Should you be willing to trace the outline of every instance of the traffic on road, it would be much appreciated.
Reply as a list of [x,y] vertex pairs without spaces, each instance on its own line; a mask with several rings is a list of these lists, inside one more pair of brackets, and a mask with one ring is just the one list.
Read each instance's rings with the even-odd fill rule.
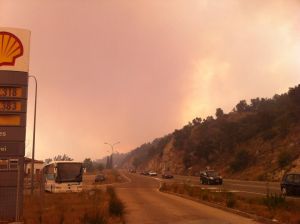
[[[174,175],[170,172],[164,172],[161,174],[156,173],[155,178],[160,181],[168,181],[175,182],[188,183],[194,185],[199,185],[203,188],[214,190],[222,190],[231,192],[236,193],[241,193],[251,195],[280,194],[298,199],[300,194],[300,174],[296,173],[288,174],[283,177],[282,182],[251,181],[230,179],[223,179],[223,177],[219,175],[217,171],[210,170],[201,172],[200,171],[200,176],[194,176]],[[153,173],[155,171],[140,171],[139,174],[146,176],[151,176],[149,172]]]

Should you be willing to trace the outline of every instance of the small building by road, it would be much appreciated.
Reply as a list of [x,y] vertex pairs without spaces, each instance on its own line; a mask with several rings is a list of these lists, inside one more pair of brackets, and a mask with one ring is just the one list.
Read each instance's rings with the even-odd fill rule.
[[[31,165],[32,159],[30,158],[25,157],[24,162],[24,171],[25,177],[30,176],[31,174]],[[44,162],[41,160],[34,160],[34,175],[39,176],[44,165]]]

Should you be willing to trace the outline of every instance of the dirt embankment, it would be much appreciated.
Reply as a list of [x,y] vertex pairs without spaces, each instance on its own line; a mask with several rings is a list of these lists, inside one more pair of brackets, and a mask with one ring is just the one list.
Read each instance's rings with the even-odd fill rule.
[[[187,167],[184,160],[187,156],[185,150],[179,150],[174,147],[174,137],[164,146],[161,153],[157,153],[148,157],[145,161],[136,167],[137,170],[154,170],[158,172],[162,172],[165,170],[169,170],[175,174],[192,175],[199,175],[199,172],[208,166],[219,171],[224,178],[234,178],[246,180],[279,181],[285,172],[292,171],[296,171],[300,172],[300,125],[290,130],[288,134],[283,138],[276,138],[268,140],[258,137],[237,145],[232,148],[231,153],[227,152],[221,152],[217,154],[208,162],[203,158],[196,157],[192,154],[188,156],[191,162],[189,166]],[[134,160],[137,155],[133,154],[127,158],[123,165],[124,168],[134,167]],[[231,166],[235,162],[238,164],[248,163],[237,170],[232,170]],[[248,153],[246,158],[239,157],[238,153],[241,149]]]

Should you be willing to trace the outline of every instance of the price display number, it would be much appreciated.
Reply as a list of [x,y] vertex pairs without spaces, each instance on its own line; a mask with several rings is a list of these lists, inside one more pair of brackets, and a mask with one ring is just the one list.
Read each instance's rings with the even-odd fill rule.
[[0,87],[0,97],[22,97],[22,88],[18,87]]

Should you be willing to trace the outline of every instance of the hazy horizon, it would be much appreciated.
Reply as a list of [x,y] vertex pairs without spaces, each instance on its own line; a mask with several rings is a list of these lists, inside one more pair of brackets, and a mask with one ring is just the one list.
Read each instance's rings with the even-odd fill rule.
[[[0,0],[0,26],[24,28],[31,30],[31,46],[30,73],[38,78],[38,97],[36,159],[43,159],[64,153],[77,160],[81,160],[87,157],[97,159],[107,155],[110,149],[104,142],[121,142],[116,148],[121,154],[182,127],[196,117],[204,118],[215,113],[215,109],[221,107],[227,114],[240,100],[261,97],[271,97],[276,93],[280,94],[300,83],[300,12],[300,2],[295,0],[275,0],[270,2],[225,0],[215,2],[203,0],[179,1],[95,1],[77,1]],[[32,145],[33,88],[31,79],[30,86],[28,108],[28,125],[26,141],[26,154],[30,153]]]

